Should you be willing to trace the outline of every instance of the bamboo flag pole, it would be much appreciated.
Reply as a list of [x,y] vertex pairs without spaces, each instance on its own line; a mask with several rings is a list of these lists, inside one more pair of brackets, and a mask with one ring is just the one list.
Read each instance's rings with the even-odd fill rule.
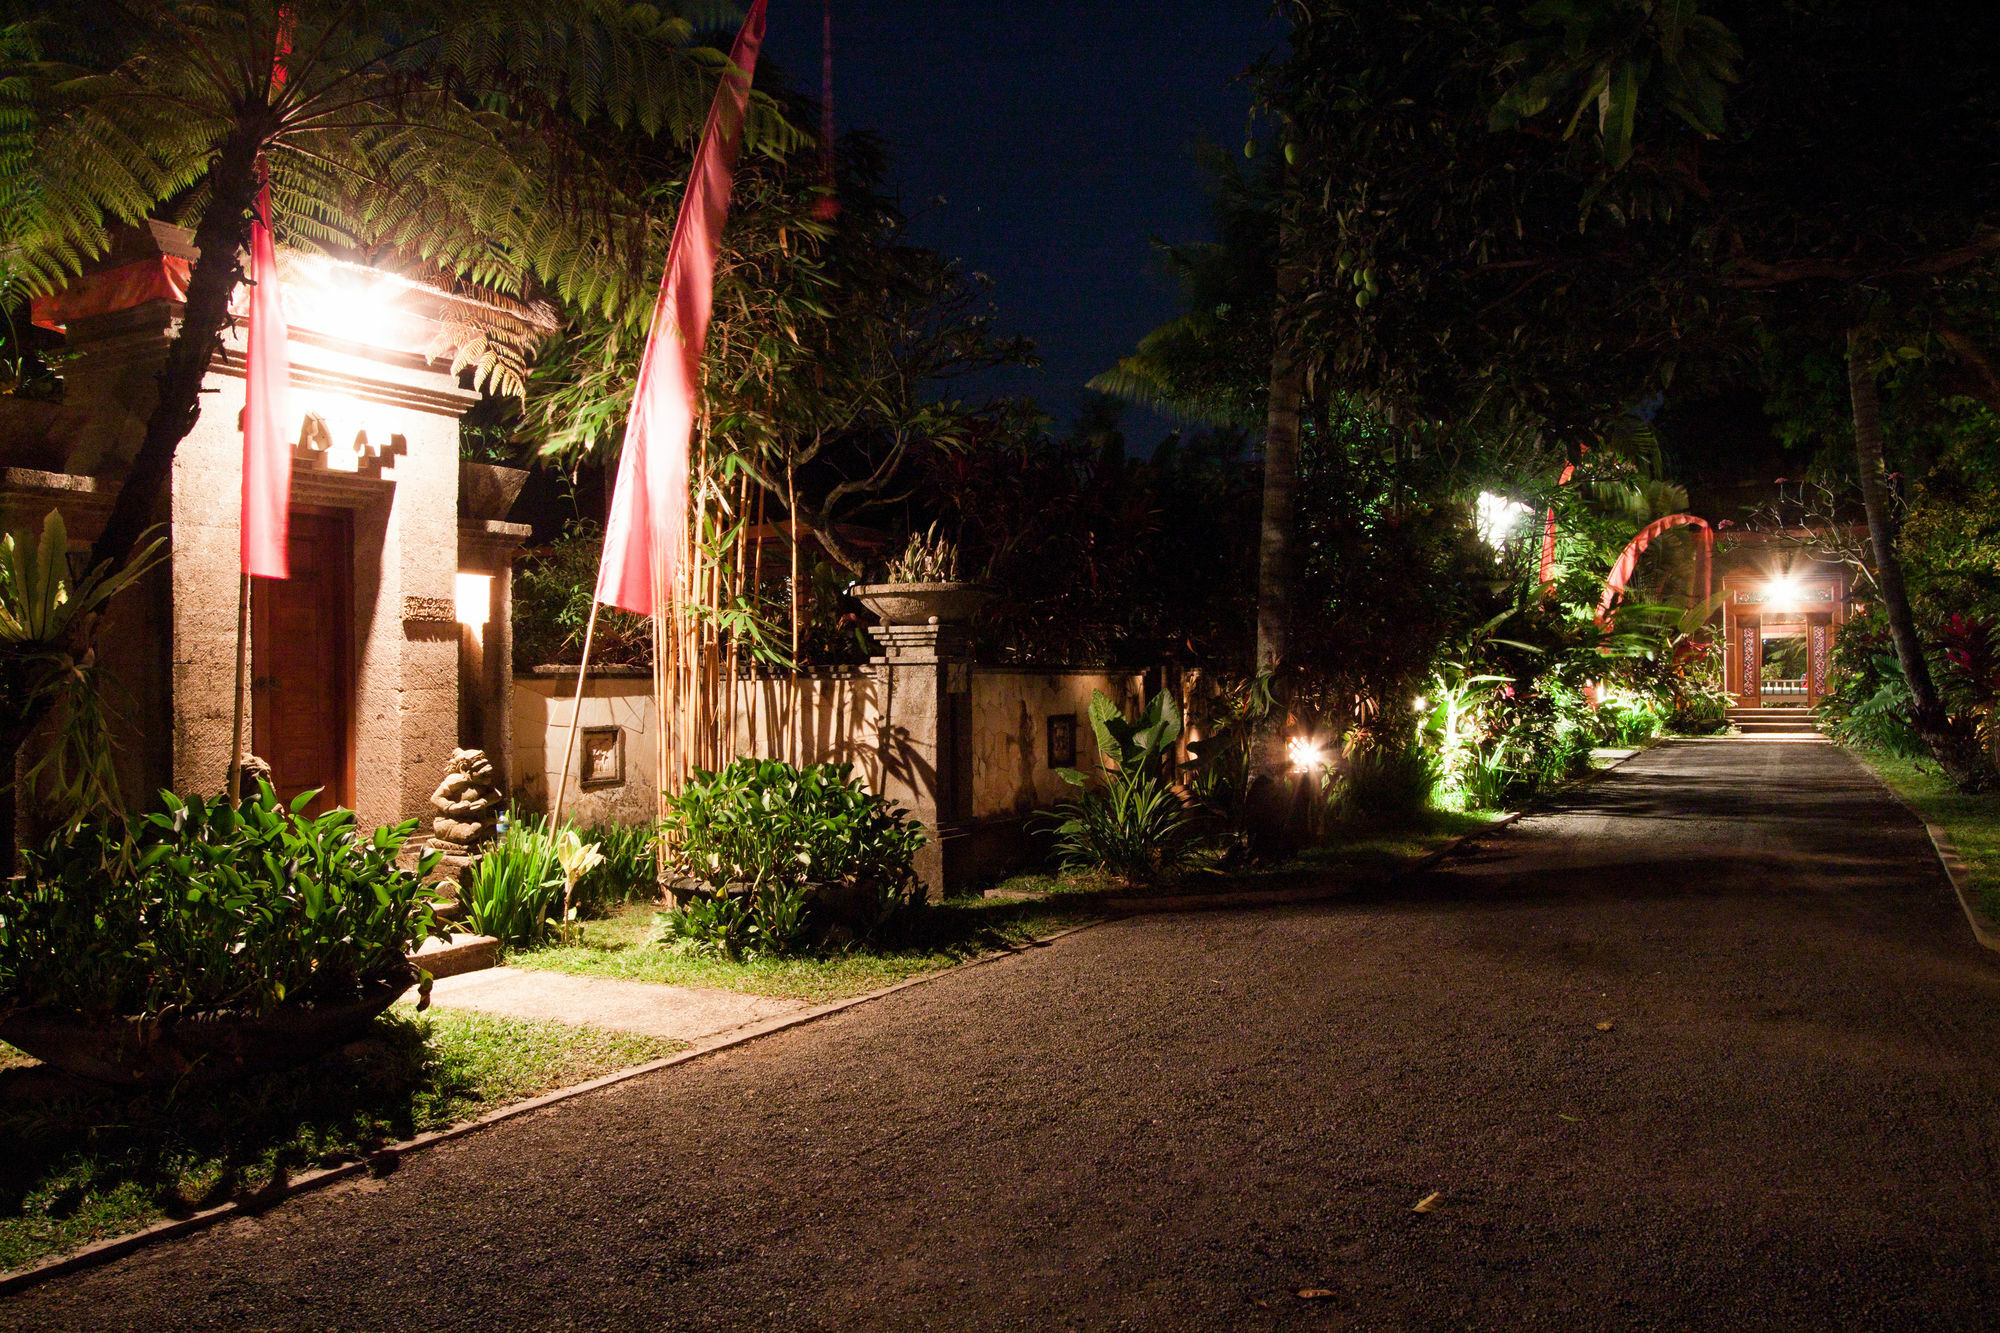
[[231,755],[228,771],[226,796],[232,808],[241,808],[241,779],[245,746],[243,737],[245,681],[247,672],[250,575],[242,572],[239,577],[239,602],[237,618],[234,709],[231,739]]
[[578,675],[560,777],[551,803],[550,830],[552,836],[560,825],[572,761],[576,748],[580,716],[589,662],[594,643],[594,633],[601,604],[593,597]]

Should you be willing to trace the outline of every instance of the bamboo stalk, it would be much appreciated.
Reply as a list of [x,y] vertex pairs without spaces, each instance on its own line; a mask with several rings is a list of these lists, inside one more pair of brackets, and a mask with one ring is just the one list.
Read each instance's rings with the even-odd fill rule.
[[[548,836],[552,848],[560,826],[568,779],[575,749],[589,661],[594,642],[594,632],[598,617],[599,604],[593,596],[566,743],[561,773],[551,805],[551,813],[548,826]],[[558,922],[568,922],[570,886],[566,873]]]
[[245,680],[249,655],[250,575],[244,573],[239,576],[239,602],[237,620],[234,707],[231,741],[231,754],[227,774],[226,797],[232,808],[241,809],[241,778],[245,746],[243,733],[244,719]]

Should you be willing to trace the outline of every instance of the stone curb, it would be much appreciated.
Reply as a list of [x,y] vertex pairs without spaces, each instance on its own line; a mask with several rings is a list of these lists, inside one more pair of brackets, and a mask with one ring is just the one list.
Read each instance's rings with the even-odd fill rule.
[[[1312,903],[1345,897],[1353,891],[1352,884],[1255,891],[1158,897],[1098,898],[1092,905],[1124,915],[1162,914],[1175,912]],[[1549,802],[1590,783],[1665,742],[1657,740],[1579,778],[1517,810],[1502,814],[1485,826],[1462,834],[1387,876],[1384,882],[1392,882],[1423,871],[1460,851],[1470,843],[1489,836],[1544,808]],[[1060,901],[1060,894],[1036,900],[1045,903]]]
[[385,1176],[394,1172],[404,1157],[566,1101],[822,1019],[967,970],[1010,958],[1117,919],[1108,917],[1063,929],[871,992],[734,1029],[698,1041],[674,1055],[497,1108],[471,1120],[383,1147],[362,1160],[301,1174],[256,1195],[105,1240],[27,1268],[0,1273],[0,1300],[60,1276],[94,1268],[158,1243],[199,1232],[238,1216],[259,1216],[287,1200],[368,1174]]

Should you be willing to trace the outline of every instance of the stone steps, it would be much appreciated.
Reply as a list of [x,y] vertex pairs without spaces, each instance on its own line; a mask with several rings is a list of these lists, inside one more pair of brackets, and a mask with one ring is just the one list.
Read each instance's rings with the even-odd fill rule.
[[1815,715],[1811,709],[1800,706],[1763,708],[1733,707],[1727,710],[1728,719],[1743,735],[1818,735]]
[[426,942],[410,957],[413,964],[427,972],[435,979],[489,969],[498,965],[502,943],[497,938],[479,935],[456,934],[446,938],[434,937]]

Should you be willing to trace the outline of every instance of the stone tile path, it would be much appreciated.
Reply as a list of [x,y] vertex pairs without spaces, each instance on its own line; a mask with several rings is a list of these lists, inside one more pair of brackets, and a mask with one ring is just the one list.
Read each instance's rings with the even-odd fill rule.
[[708,1038],[719,1038],[746,1027],[806,1011],[812,1007],[804,1002],[741,994],[717,989],[678,987],[504,967],[439,979],[432,989],[432,1006],[476,1010],[514,1018],[552,1020],[699,1043]]

